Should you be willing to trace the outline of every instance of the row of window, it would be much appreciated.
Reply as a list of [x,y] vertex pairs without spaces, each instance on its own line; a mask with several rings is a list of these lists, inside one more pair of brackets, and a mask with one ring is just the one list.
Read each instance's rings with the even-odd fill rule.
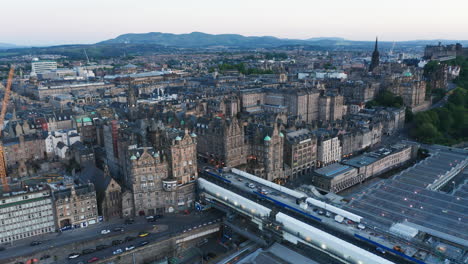
[[45,233],[52,232],[52,227],[47,227],[49,228],[44,228],[37,230],[29,232],[26,232],[26,233],[13,236],[5,237],[7,238],[2,238],[0,239],[0,243],[4,243],[14,241],[20,239],[29,237]]

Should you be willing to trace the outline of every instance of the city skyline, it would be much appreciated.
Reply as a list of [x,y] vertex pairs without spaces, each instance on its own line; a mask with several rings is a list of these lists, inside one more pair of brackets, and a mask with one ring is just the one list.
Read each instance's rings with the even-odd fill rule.
[[194,3],[186,0],[179,1],[177,5],[167,2],[137,0],[131,8],[126,1],[113,1],[103,0],[98,2],[86,0],[75,6],[65,6],[56,0],[48,0],[39,2],[26,0],[18,2],[10,2],[3,6],[4,14],[0,19],[3,25],[12,25],[0,28],[0,42],[22,45],[90,44],[114,38],[121,34],[132,33],[161,32],[179,34],[197,31],[212,34],[240,34],[246,36],[272,36],[280,38],[303,39],[318,37],[340,37],[351,40],[373,40],[377,34],[381,41],[425,40],[440,39],[463,40],[468,38],[467,28],[468,22],[464,17],[463,11],[468,7],[468,3],[458,0],[452,5],[458,8],[452,8],[437,1],[405,1],[401,0],[376,4],[372,1],[364,0],[350,2],[338,0],[325,3],[316,3],[299,0],[285,5],[278,1],[260,1],[231,4],[208,0]]

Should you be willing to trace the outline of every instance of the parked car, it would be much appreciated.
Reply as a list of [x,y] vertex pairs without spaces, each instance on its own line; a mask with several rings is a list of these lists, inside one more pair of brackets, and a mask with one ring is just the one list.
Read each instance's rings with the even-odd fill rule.
[[135,238],[136,237],[128,236],[125,238],[125,242],[133,241]]
[[44,260],[50,258],[50,255],[43,255],[40,259],[40,260]]
[[135,249],[135,246],[134,245],[130,245],[124,248],[126,249],[124,250],[129,251]]
[[333,215],[331,213],[327,211],[326,214],[325,212],[326,217],[330,217]]
[[117,227],[112,230],[115,232],[123,232],[124,230],[125,229],[121,227]]
[[95,262],[101,259],[97,258],[99,257],[94,257],[90,259],[86,262],[90,263]]
[[123,243],[123,241],[121,240],[113,240],[112,243],[113,246],[118,245]]
[[79,257],[81,255],[78,253],[70,253],[68,257],[70,259],[74,259]]
[[136,246],[141,247],[146,245],[150,242],[147,241],[143,241],[141,242]]
[[144,217],[146,218],[146,220],[154,219],[154,216],[152,215]]
[[318,210],[317,214],[318,213],[320,215],[324,215],[325,212],[322,210]]
[[119,248],[120,249],[117,249],[113,251],[113,255],[121,254],[123,251],[123,250]]
[[30,246],[36,246],[42,244],[42,242],[40,241],[34,241],[30,243]]
[[138,237],[145,237],[149,235],[149,233],[147,232],[140,232],[138,235]]
[[102,250],[106,249],[110,247],[109,245],[98,245],[97,247],[96,245],[96,250]]
[[96,250],[94,249],[84,249],[82,252],[83,255],[88,254],[94,253]]
[[103,229],[105,230],[101,230],[101,234],[105,235],[103,234],[109,234],[111,231],[108,229]]
[[125,225],[129,225],[134,223],[134,219],[126,219],[124,223]]
[[365,229],[365,225],[361,224],[360,223],[357,227],[362,230]]

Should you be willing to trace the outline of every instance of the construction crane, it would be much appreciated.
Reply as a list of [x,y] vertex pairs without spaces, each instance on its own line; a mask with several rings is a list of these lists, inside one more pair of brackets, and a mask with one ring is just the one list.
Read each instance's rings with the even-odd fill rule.
[[[2,106],[0,114],[0,134],[3,127],[4,120],[6,113],[10,95],[12,82],[14,73],[14,66],[11,66],[8,77],[7,82],[7,84],[5,88],[5,92],[4,97],[2,102]],[[3,188],[3,192],[9,192],[10,189],[8,184],[7,175],[6,164],[3,146],[3,145],[0,139],[0,178]]]

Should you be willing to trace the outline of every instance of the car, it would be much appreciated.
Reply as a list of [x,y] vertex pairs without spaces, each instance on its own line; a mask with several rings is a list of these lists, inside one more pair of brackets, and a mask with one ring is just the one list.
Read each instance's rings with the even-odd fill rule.
[[150,242],[147,241],[143,241],[141,242],[136,246],[141,247],[146,245]]
[[154,216],[152,215],[148,216],[146,216],[145,219],[147,220],[154,219]]
[[43,255],[40,259],[40,260],[44,260],[50,258],[50,255]]
[[32,241],[30,244],[30,246],[36,246],[42,244],[42,242],[40,241]]
[[126,219],[124,223],[125,225],[129,225],[134,223],[134,219]]
[[121,227],[117,227],[112,230],[115,232],[123,232],[124,230],[125,229]]
[[133,240],[137,238],[131,236],[127,236],[126,238],[125,236],[125,242],[133,241]]
[[147,232],[140,232],[138,235],[138,237],[145,237],[149,235],[149,233]]
[[79,257],[81,255],[78,253],[70,253],[68,257],[68,259],[74,259]]
[[94,257],[90,259],[86,262],[90,263],[95,262],[101,259],[97,258],[99,257]]
[[377,246],[376,251],[382,254],[385,254],[386,252],[383,248],[379,247],[378,248]]
[[252,183],[250,183],[249,186],[249,188],[254,189],[256,186]]
[[318,210],[317,214],[318,213],[320,215],[324,215],[325,212],[322,210]]
[[240,182],[242,182],[242,178],[238,177],[237,180]]
[[97,250],[93,248],[94,249],[86,249],[82,250],[82,254],[84,254],[82,255],[89,254],[93,253]]
[[121,240],[113,240],[112,243],[113,246],[118,245],[123,243],[123,241]]
[[125,251],[129,251],[135,249],[135,246],[134,245],[130,245],[126,247],[125,246]]
[[326,217],[330,217],[333,215],[331,213],[327,211],[326,214],[325,212]]
[[154,218],[159,219],[165,217],[163,215],[159,214],[155,215],[154,214]]
[[357,224],[359,225],[357,227],[362,230],[366,229],[365,228],[365,225],[361,224]]
[[105,234],[109,234],[111,231],[107,229],[104,229],[103,231],[102,229],[100,233],[104,235]]
[[154,218],[147,219],[147,222],[156,222],[157,219],[153,217]]
[[355,223],[351,220],[349,220],[348,219],[347,224],[351,225]]
[[113,251],[113,255],[121,254],[123,251],[123,250],[119,248],[120,249],[117,249]]
[[97,248],[96,249],[97,251],[106,249],[111,246],[107,245],[99,245],[95,247]]

